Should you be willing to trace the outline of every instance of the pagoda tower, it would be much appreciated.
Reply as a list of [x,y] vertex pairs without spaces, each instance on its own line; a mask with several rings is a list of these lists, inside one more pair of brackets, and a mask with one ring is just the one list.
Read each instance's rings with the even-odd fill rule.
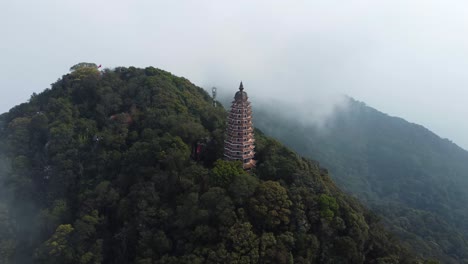
[[224,155],[227,160],[238,160],[242,161],[244,170],[249,170],[255,166],[256,162],[253,158],[255,154],[254,149],[254,137],[252,119],[252,112],[251,105],[248,99],[247,93],[243,91],[244,89],[242,82],[240,84],[239,90],[236,94],[229,113],[224,150]]

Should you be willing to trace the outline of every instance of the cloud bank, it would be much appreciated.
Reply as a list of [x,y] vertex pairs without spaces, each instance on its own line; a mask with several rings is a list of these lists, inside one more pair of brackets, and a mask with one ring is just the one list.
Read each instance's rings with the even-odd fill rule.
[[392,115],[396,115],[426,126],[444,137],[448,137],[466,148],[468,147],[468,125],[464,121],[468,111],[465,101],[468,96],[468,34],[468,17],[464,15],[468,5],[465,1],[445,0],[387,0],[381,1],[363,0],[341,1],[237,1],[233,2],[204,0],[196,1],[85,1],[71,2],[46,0],[42,1],[6,1],[0,4],[0,22],[6,26],[1,28],[0,88],[4,96],[0,99],[0,111],[6,111],[14,105],[28,99],[31,93],[41,91],[78,61],[92,61],[107,67],[124,66],[155,66],[185,77],[205,88],[218,87],[221,93],[232,94],[242,79],[252,100],[274,101],[278,100],[295,103],[297,109],[307,113],[318,113],[317,118],[324,116],[339,102],[339,96],[346,94]]

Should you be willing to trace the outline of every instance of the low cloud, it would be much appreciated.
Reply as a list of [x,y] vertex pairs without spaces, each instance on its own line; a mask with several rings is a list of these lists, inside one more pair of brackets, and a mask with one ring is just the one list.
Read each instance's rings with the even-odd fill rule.
[[126,66],[155,66],[185,77],[198,85],[210,89],[213,85],[231,95],[242,79],[253,101],[279,101],[292,102],[299,112],[317,114],[319,120],[330,112],[344,94],[351,96],[389,114],[399,116],[430,128],[442,136],[468,147],[468,125],[464,120],[468,114],[466,104],[468,81],[468,36],[462,33],[468,31],[468,18],[465,14],[468,2],[453,0],[391,0],[377,1],[367,0],[339,1],[335,0],[293,1],[255,1],[218,2],[205,0],[197,1],[101,1],[59,2],[46,0],[38,3],[12,1],[1,4],[0,21],[10,26],[1,29],[5,41],[0,42],[0,50],[4,52],[0,66],[0,89],[8,95],[0,99],[0,111],[6,111],[14,105],[27,100],[32,93],[41,91],[77,62],[86,61],[95,62],[105,67]]

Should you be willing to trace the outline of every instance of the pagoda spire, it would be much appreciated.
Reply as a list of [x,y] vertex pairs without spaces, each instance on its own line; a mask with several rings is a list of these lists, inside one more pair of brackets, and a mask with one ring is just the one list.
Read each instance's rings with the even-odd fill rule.
[[241,91],[245,90],[244,89],[242,81],[240,83],[239,90]]

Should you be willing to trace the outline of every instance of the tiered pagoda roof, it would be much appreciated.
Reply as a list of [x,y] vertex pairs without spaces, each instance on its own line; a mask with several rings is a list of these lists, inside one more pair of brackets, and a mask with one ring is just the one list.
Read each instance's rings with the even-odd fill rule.
[[253,159],[255,154],[254,148],[255,150],[254,141],[255,143],[252,119],[252,111],[250,102],[248,100],[248,96],[244,89],[242,82],[240,84],[239,90],[235,95],[228,118],[228,122],[225,141],[224,154],[225,158],[229,160],[239,160],[243,162],[243,168],[247,170],[255,167],[255,160]]

